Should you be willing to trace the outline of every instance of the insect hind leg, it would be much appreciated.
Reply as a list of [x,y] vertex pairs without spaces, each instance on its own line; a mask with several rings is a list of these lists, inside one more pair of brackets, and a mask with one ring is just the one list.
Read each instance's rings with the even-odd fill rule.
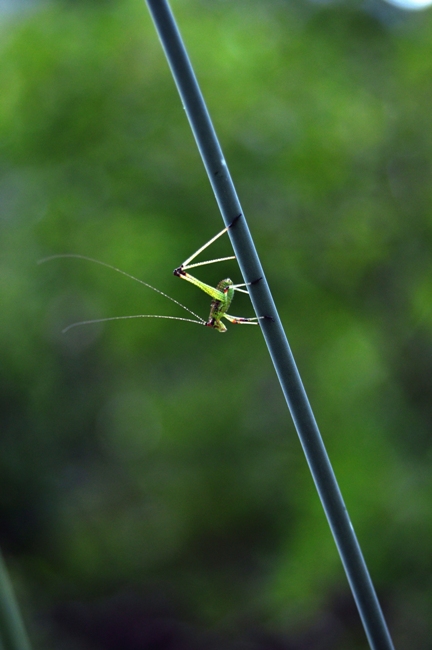
[[184,261],[178,268],[174,270],[174,275],[180,275],[182,270],[183,271],[197,266],[201,266],[217,262],[235,259],[237,258],[235,256],[231,256],[219,258],[212,260],[191,264],[191,263],[199,254],[205,250],[218,239],[223,235],[231,228],[232,228],[239,218],[243,216],[241,213],[235,217],[231,223],[219,232]]

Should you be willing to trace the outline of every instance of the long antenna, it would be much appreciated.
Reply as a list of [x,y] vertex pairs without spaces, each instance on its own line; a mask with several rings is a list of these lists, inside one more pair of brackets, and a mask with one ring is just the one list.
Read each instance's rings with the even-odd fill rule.
[[278,377],[332,532],[372,650],[393,650],[393,644],[358,542],[302,382],[266,280],[226,163],[187,53],[167,0],[146,0],[165,53],[224,221],[227,227],[240,215],[228,232],[257,316],[270,316],[259,321]]
[[129,315],[121,316],[107,317],[76,322],[69,325],[61,331],[63,334],[75,327],[80,326],[118,320],[124,320],[142,318],[156,318],[173,320],[177,320],[187,322],[195,323],[203,326],[207,323],[203,319],[197,320],[173,316],[165,315],[155,315],[139,314],[137,315]]
[[[159,289],[132,275],[125,271],[105,262],[80,254],[57,254],[44,258],[38,261],[38,265],[54,259],[73,258],[85,260],[103,266],[119,273],[137,282],[158,293],[173,302],[180,307],[194,316],[201,322],[206,323],[203,319],[189,308]],[[144,315],[137,315],[133,316],[109,317],[108,318],[98,319],[74,323],[63,330],[63,333],[72,327],[79,325],[105,321],[110,320],[117,320],[127,318],[134,318],[147,317]],[[166,316],[165,318],[184,320],[190,320],[177,317]],[[163,317],[161,316],[148,316],[151,317]],[[194,323],[198,321],[190,321]]]

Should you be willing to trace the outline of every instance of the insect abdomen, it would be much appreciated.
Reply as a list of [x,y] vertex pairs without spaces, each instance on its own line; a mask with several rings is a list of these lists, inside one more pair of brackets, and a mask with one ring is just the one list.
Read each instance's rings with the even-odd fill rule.
[[211,304],[210,314],[206,325],[215,329],[222,333],[228,331],[222,320],[221,320],[226,313],[232,301],[234,294],[234,290],[232,287],[233,282],[229,279],[224,279],[219,282],[216,289],[223,294],[224,298],[223,300],[214,299]]
[[224,294],[226,300],[222,301],[213,301],[220,304],[220,310],[222,313],[222,315],[227,312],[230,306],[234,296],[234,291],[233,286],[232,288],[233,283],[231,279],[227,278],[219,282],[217,286],[217,290]]

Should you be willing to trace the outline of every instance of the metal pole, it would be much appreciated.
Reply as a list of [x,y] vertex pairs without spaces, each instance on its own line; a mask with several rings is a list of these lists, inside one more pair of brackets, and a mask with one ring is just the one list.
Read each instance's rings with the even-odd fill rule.
[[228,232],[245,282],[250,283],[262,278],[249,287],[251,301],[258,316],[266,315],[271,317],[259,321],[277,374],[332,532],[372,650],[393,650],[393,645],[371,580],[331,465],[266,280],[219,143],[179,31],[167,0],[146,0],[175,81],[226,226],[240,215]]

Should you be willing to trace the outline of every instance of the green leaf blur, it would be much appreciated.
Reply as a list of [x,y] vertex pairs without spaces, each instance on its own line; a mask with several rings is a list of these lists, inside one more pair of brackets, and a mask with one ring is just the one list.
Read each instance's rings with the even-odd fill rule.
[[[37,260],[58,253],[80,253],[108,262],[158,287],[206,318],[210,302],[204,294],[174,277],[171,271],[223,226],[151,20],[142,0],[46,4],[4,19],[0,49],[0,302],[1,306],[0,541],[36,648],[149,648],[212,647],[265,649],[276,647],[343,650],[367,647],[343,571],[258,327],[230,327],[223,337],[211,330],[169,320],[141,319],[76,328],[63,335],[60,330],[77,320],[132,314],[186,315],[163,297],[109,270],[81,260],[61,259],[37,266]],[[172,0],[301,373],[397,647],[427,648],[432,632],[430,549],[432,538],[432,123],[432,13],[402,14],[387,22],[353,4],[306,5],[284,2]],[[198,269],[202,280],[216,284],[223,276],[242,281],[235,262]],[[122,607],[148,623],[140,645],[131,645],[131,624],[120,617]],[[172,645],[152,639],[147,627],[156,620],[172,622]],[[247,296],[236,296],[232,313],[252,316]],[[216,243],[209,257],[231,254],[228,239]],[[108,619],[123,641],[107,641]]]

